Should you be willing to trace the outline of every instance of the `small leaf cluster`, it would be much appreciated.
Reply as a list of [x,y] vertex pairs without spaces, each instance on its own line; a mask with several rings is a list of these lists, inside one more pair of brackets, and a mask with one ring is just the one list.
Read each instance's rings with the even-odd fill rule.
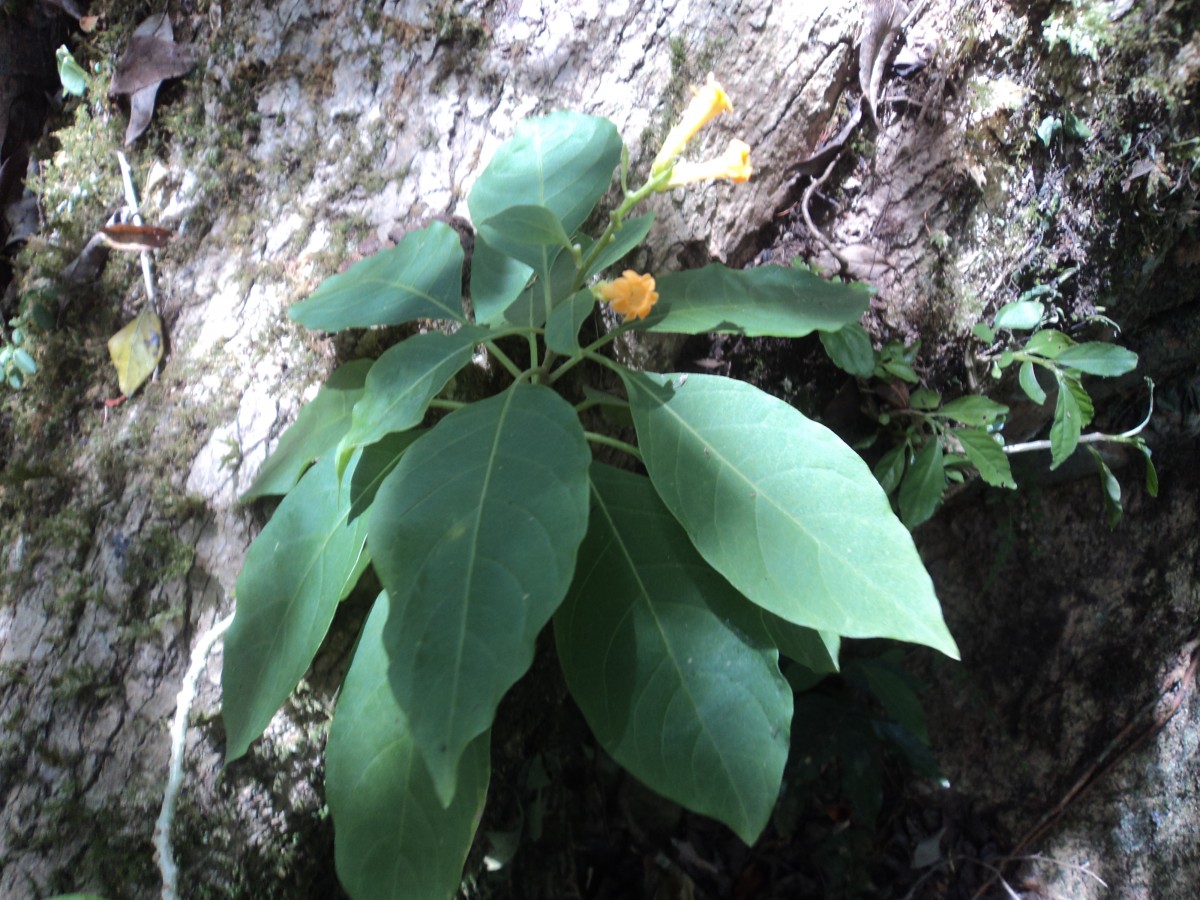
[[15,390],[21,389],[28,378],[37,373],[37,363],[27,348],[27,333],[22,317],[16,317],[9,321],[10,331],[5,335],[0,333],[0,376],[7,386]]
[[[372,360],[351,360],[336,370],[282,438],[245,497],[285,495],[247,555],[236,586],[237,613],[226,640],[223,709],[230,761],[247,752],[309,667],[338,607],[370,566],[383,588],[364,624],[328,736],[326,788],[335,828],[338,877],[353,898],[452,896],[481,814],[490,778],[489,735],[500,701],[531,664],[539,633],[549,626],[567,686],[602,748],[646,785],[688,808],[720,820],[749,843],[763,832],[780,791],[793,725],[793,693],[781,670],[781,657],[819,673],[835,671],[841,637],[890,637],[958,654],[915,546],[865,463],[840,438],[787,404],[740,380],[710,375],[638,371],[613,359],[611,342],[629,332],[837,335],[860,319],[869,298],[862,286],[827,283],[806,270],[773,266],[738,272],[718,264],[656,278],[657,301],[646,316],[618,323],[598,310],[596,279],[643,240],[654,216],[629,216],[634,206],[671,181],[670,160],[635,190],[628,186],[628,153],[607,119],[564,112],[522,122],[476,180],[467,202],[476,232],[469,279],[470,315],[463,305],[464,252],[457,233],[438,221],[326,281],[289,312],[302,326],[327,331],[416,322],[417,332]],[[469,404],[446,398],[454,377],[481,356],[512,379],[499,392]],[[624,197],[595,239],[580,230],[616,175]],[[622,469],[592,458],[594,446],[628,454]],[[597,405],[633,427],[598,431]],[[597,390],[588,372],[620,385],[623,396]]]
[[855,324],[821,337],[827,353],[838,367],[861,378],[873,378],[885,408],[870,407],[875,420],[891,435],[893,444],[874,464],[874,474],[888,495],[895,495],[900,517],[911,529],[929,519],[940,505],[950,484],[963,482],[972,472],[993,487],[1016,489],[1008,457],[1015,452],[1050,450],[1050,470],[1057,469],[1084,443],[1097,465],[1110,524],[1115,526],[1122,512],[1120,486],[1093,443],[1124,443],[1140,451],[1146,459],[1146,487],[1153,496],[1158,490],[1149,447],[1138,435],[1141,427],[1120,435],[1083,434],[1094,418],[1094,404],[1083,383],[1084,376],[1117,377],[1135,370],[1138,355],[1117,345],[1095,341],[1080,343],[1052,325],[1058,324],[1052,308],[1034,297],[1054,291],[1052,285],[1029,292],[998,310],[991,325],[978,323],[972,333],[990,348],[985,358],[992,378],[999,380],[1008,368],[1016,366],[1020,389],[1034,405],[1055,404],[1047,441],[1007,444],[1004,430],[1011,408],[978,393],[947,400],[938,391],[922,386],[915,365],[921,344],[890,341],[875,351],[865,330]]

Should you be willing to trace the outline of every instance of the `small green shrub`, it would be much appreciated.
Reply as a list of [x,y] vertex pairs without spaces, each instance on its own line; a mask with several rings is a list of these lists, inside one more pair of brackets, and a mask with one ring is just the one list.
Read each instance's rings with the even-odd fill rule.
[[[911,538],[868,468],[836,435],[783,402],[737,379],[633,370],[605,352],[625,333],[836,334],[859,319],[869,298],[862,286],[827,283],[805,270],[769,266],[740,272],[717,265],[658,277],[629,271],[613,281],[593,281],[643,240],[654,216],[628,217],[646,196],[693,181],[749,178],[748,147],[736,140],[724,156],[703,164],[676,160],[688,139],[729,102],[710,79],[672,131],[641,188],[628,188],[628,155],[611,121],[567,112],[525,121],[479,176],[468,202],[476,233],[469,281],[472,316],[462,306],[463,251],[457,233],[438,221],[327,281],[290,311],[293,320],[325,332],[437,319],[447,330],[421,330],[378,357],[340,366],[283,437],[246,496],[287,494],[249,551],[236,587],[237,611],[226,641],[223,686],[229,760],[244,754],[299,682],[325,635],[337,607],[370,565],[382,583],[339,697],[327,749],[327,794],[335,826],[338,876],[354,898],[449,897],[457,888],[489,785],[489,732],[500,699],[530,666],[539,632],[551,622],[566,683],[602,747],[641,781],[680,804],[724,822],[747,843],[763,832],[779,794],[792,728],[793,692],[779,670],[781,654],[822,673],[836,669],[840,637],[891,637],[958,654]],[[500,393],[469,404],[440,397],[480,346],[513,380]],[[595,241],[579,231],[619,170],[623,199]],[[589,445],[623,451],[646,475],[594,461]],[[579,384],[589,365],[623,387],[624,398]],[[637,433],[588,431],[598,407]],[[598,301],[608,302],[625,321],[597,314]]]

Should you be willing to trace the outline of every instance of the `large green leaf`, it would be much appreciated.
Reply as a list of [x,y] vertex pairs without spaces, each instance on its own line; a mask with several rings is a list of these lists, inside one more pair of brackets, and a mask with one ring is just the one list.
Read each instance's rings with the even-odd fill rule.
[[784,403],[743,382],[718,376],[629,373],[625,378],[644,462],[656,489],[706,560],[751,600],[790,622],[851,637],[881,636],[919,642],[957,657],[957,648],[944,623],[933,588],[909,534],[893,514],[884,493],[860,457],[831,432]]
[[559,247],[550,263],[548,277],[537,277],[504,312],[504,321],[509,324],[522,327],[540,327],[548,321],[548,312],[569,297],[579,271],[572,253]]
[[370,513],[369,544],[376,569],[393,602],[384,638],[390,658],[389,679],[444,803],[453,798],[459,758],[466,746],[490,726],[501,697],[531,664],[536,635],[562,601],[571,580],[577,549],[586,530],[588,503],[587,470],[590,455],[581,426],[571,406],[548,388],[524,384],[450,414],[411,446],[380,488]]
[[451,335],[433,331],[413,336],[390,348],[377,360],[366,377],[364,394],[354,407],[351,426],[338,449],[339,469],[344,465],[354,448],[373,443],[388,433],[403,431],[420,424],[430,403],[452,377],[470,361],[474,347],[486,338],[487,329],[473,326],[464,326]]
[[388,684],[388,659],[383,639],[389,604],[386,592],[378,598],[365,625],[337,703],[327,746],[326,793],[335,828],[335,858],[339,881],[354,900],[446,900],[455,895],[485,800],[490,773],[489,733],[483,733],[467,746],[458,765],[456,794],[448,807],[444,807],[418,754],[403,710],[398,706]]
[[799,337],[817,330],[832,331],[858,321],[869,305],[869,292],[865,285],[827,281],[806,270],[773,266],[737,271],[714,262],[702,269],[665,274],[657,279],[658,302],[649,316],[638,327],[648,331],[693,334],[710,332]]
[[571,242],[558,218],[547,207],[530,205],[508,207],[478,225],[478,232],[491,247],[532,267],[536,273],[544,277],[549,274],[550,266],[559,249],[571,247]]
[[468,205],[473,223],[482,223],[508,208],[525,205],[545,206],[558,218],[567,235],[579,228],[612,181],[614,171],[620,159],[621,141],[615,126],[607,119],[565,111],[518,122],[513,138],[501,146],[473,186],[468,199]]
[[464,321],[462,302],[462,271],[464,256],[458,233],[444,223],[436,221],[425,228],[409,233],[396,245],[358,262],[345,272],[328,277],[307,299],[293,305],[289,312],[292,319],[305,327],[333,332],[352,327],[399,324],[422,318]]
[[389,434],[377,442],[363,448],[361,456],[354,468],[350,483],[351,505],[347,521],[352,521],[367,511],[374,500],[378,488],[384,479],[394,468],[412,443],[424,433],[425,429],[411,429],[404,432]]
[[477,233],[473,251],[470,276],[470,292],[475,321],[482,325],[495,325],[504,321],[504,313],[523,292],[533,273],[533,269],[493,248]]
[[262,465],[250,487],[240,498],[244,502],[263,496],[285,494],[292,489],[313,460],[334,449],[351,424],[353,408],[363,393],[365,380],[374,361],[368,360],[355,360],[340,367],[331,374],[314,399],[302,408],[296,420],[282,435],[275,450]]
[[756,610],[698,555],[646,478],[597,464],[591,469],[592,513],[572,589],[555,619],[556,642],[567,683],[599,742],[618,762],[653,789],[691,809],[723,821],[748,844],[755,841],[767,823],[778,793],[787,756],[792,706],[791,690],[778,671],[778,654],[756,618]]
[[571,296],[567,302],[559,304],[553,311],[546,322],[545,340],[548,348],[560,354],[573,355],[581,350],[578,338],[579,330],[591,314],[595,306],[595,299],[590,290],[584,289]]
[[227,760],[236,760],[261,733],[300,680],[324,638],[338,604],[354,586],[367,563],[364,546],[368,529],[364,517],[348,523],[352,492],[340,491],[332,454],[312,467],[283,501],[249,549],[235,587],[236,614],[225,640],[222,713],[226,728]]
[[769,638],[783,656],[801,664],[814,673],[823,674],[839,671],[840,636],[831,632],[822,632],[795,624],[760,608],[761,617]]

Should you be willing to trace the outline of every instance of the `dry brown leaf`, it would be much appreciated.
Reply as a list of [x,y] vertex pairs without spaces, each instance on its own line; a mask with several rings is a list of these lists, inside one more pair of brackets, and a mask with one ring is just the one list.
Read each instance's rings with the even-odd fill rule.
[[116,66],[110,92],[114,95],[129,95],[131,111],[125,141],[126,146],[131,144],[148,126],[153,114],[157,91],[162,81],[184,75],[194,66],[195,56],[191,46],[175,44],[170,19],[163,13],[149,17],[137,27],[125,52]]

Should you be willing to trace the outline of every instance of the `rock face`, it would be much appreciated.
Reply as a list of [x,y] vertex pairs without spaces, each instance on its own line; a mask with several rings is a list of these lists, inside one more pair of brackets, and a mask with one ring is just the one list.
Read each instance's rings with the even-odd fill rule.
[[[865,124],[834,174],[807,203],[826,237],[817,239],[798,212],[807,184],[795,167],[842,127],[858,94],[857,26],[879,4],[835,3],[323,3],[216,5],[174,16],[176,38],[197,48],[198,69],[158,101],[162,135],[134,152],[147,217],[180,235],[156,266],[170,350],[158,380],[111,413],[83,402],[53,428],[39,421],[32,393],[8,398],[0,425],[11,448],[0,493],[5,519],[0,546],[0,896],[22,897],[85,889],[117,897],[158,893],[150,839],[166,776],[167,724],[194,639],[228,612],[240,563],[265,514],[236,504],[278,436],[346,349],[289,323],[285,309],[333,270],[431,216],[464,215],[471,181],[520,119],[565,107],[612,118],[642,168],[686,99],[686,86],[715,71],[735,104],[696,153],[718,150],[734,135],[753,145],[753,182],[656,197],[657,224],[639,270],[800,254],[875,282],[881,289],[873,315],[881,337],[964,333],[983,311],[1012,298],[1046,232],[1036,214],[1020,225],[1019,209],[1042,211],[1032,162],[1022,69],[1038,21],[999,3],[924,3],[908,34],[918,74],[880,97],[878,133]],[[1196,608],[1195,482],[1181,463],[1159,504],[1130,505],[1127,542],[1093,525],[1091,485],[1022,499],[1018,512],[964,500],[921,538],[981,701],[939,686],[934,732],[959,789],[995,809],[1014,836],[1028,830],[1109,733],[1100,723],[1123,724],[1183,651]],[[319,785],[323,734],[353,629],[337,629],[314,671],[248,758],[222,771],[218,652],[201,680],[176,841],[190,896],[336,897],[329,826]],[[1180,810],[1154,817],[1153,797],[1194,798],[1194,749],[1184,743],[1197,707],[1190,704],[1118,771],[1144,773],[1093,790],[1096,806],[1037,847],[1046,856],[1113,859],[1103,874],[1117,889],[1172,896],[1149,866],[1161,850],[1176,863],[1175,897],[1195,895],[1196,843]],[[1006,527],[1018,533],[985,592],[977,560],[1002,544]],[[1110,694],[1091,690],[1132,658],[1138,671]],[[99,400],[99,370],[72,373],[79,391]],[[952,341],[930,374],[966,369]],[[984,758],[996,770],[1031,773],[1025,782],[989,778],[977,765]],[[1195,356],[1172,345],[1172,374],[1195,367]],[[1041,570],[1048,576],[1036,593],[1011,573]],[[1193,760],[1189,769],[1158,767],[1154,755]],[[79,339],[100,347],[108,332],[93,324]],[[130,277],[125,313],[143,304]],[[1145,631],[1155,640],[1124,645],[1114,639]],[[68,435],[52,448],[38,435]]]

